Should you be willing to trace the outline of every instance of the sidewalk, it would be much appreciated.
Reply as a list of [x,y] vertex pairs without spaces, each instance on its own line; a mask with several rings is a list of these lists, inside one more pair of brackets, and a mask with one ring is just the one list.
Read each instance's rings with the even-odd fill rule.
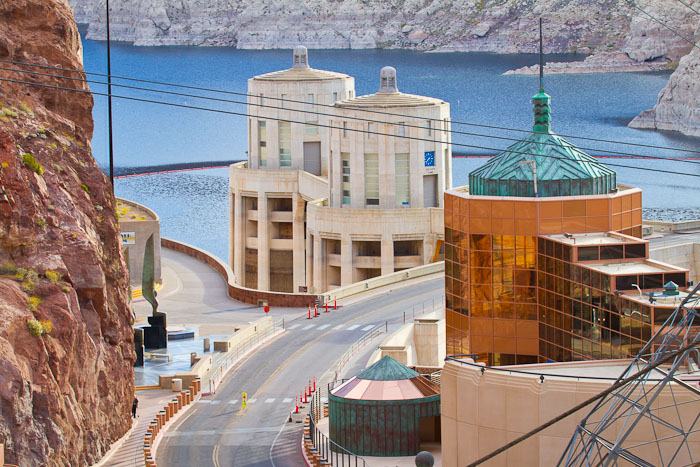
[[121,445],[115,447],[106,454],[105,457],[110,456],[107,461],[96,464],[94,467],[145,467],[143,452],[143,442],[145,434],[151,421],[167,402],[172,399],[174,393],[169,390],[160,389],[156,390],[136,391],[136,396],[139,401],[139,406],[137,412],[138,417],[134,421],[131,432],[127,438],[123,440]]

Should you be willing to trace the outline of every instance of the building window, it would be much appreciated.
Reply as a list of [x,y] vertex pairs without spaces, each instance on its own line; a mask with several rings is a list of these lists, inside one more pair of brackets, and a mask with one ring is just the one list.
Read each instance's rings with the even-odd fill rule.
[[267,156],[266,133],[266,121],[258,121],[258,130],[259,162],[259,166],[267,166]]
[[397,136],[405,136],[405,122],[399,122],[397,126]]
[[281,100],[280,104],[281,108],[285,108],[285,101],[287,97],[287,95],[285,94],[281,94]]
[[318,135],[319,133],[318,121],[307,121],[305,127],[305,135]]
[[426,123],[426,136],[432,136],[432,124],[433,124],[432,120],[427,120]]
[[378,154],[365,154],[365,186],[366,206],[375,206],[379,205],[379,169]]
[[350,153],[346,152],[341,153],[342,165],[342,188],[343,192],[342,196],[342,205],[349,205],[351,201],[350,171]]
[[338,94],[337,92],[333,92],[333,102],[336,102],[338,99]]
[[410,170],[409,153],[397,153],[395,156],[395,182],[396,204],[399,207],[406,207],[410,206]]
[[348,134],[348,124],[347,122],[343,122],[343,138],[347,138]]
[[262,105],[264,104],[264,97],[262,93],[260,93],[259,96],[259,104]]
[[349,92],[348,90],[348,95],[351,100],[354,96],[354,91],[350,90]]
[[314,94],[308,94],[307,97],[307,104],[312,105],[314,104]]
[[370,138],[374,136],[373,134],[375,130],[375,127],[373,123],[368,123],[367,126],[367,132],[366,134],[367,138]]
[[286,121],[279,121],[279,167],[291,167],[291,123]]

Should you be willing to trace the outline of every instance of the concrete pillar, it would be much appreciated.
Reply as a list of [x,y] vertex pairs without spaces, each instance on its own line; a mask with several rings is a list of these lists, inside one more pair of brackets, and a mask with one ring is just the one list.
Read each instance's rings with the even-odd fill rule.
[[306,270],[305,272],[306,259],[304,229],[304,211],[305,201],[296,191],[292,196],[293,212],[293,292],[299,292],[299,286],[306,285]]
[[306,272],[306,281],[305,283],[309,289],[313,286],[313,244],[312,239],[313,235],[309,230],[306,237]]
[[343,237],[341,240],[341,286],[346,286],[352,284],[353,280],[353,271],[352,248],[352,240],[348,237]]
[[438,237],[436,234],[429,233],[424,236],[423,241],[423,254],[422,256],[423,264],[427,264],[431,262],[433,257],[435,254],[435,250]]
[[258,237],[257,241],[258,247],[258,269],[257,288],[260,290],[270,290],[270,238],[268,212],[268,199],[265,192],[258,192]]
[[173,378],[172,380],[171,387],[173,392],[178,392],[178,393],[182,391],[182,379],[178,378]]
[[322,250],[322,239],[317,233],[313,239],[313,263],[314,275],[313,279],[314,293],[321,293],[325,291],[324,284],[326,275],[324,268],[325,259]]
[[233,228],[233,236],[230,247],[232,251],[235,249],[232,266],[236,284],[245,285],[245,256],[246,242],[245,227],[247,219],[246,206],[243,198],[239,192],[235,192],[232,201],[236,205],[232,216]]
[[389,274],[394,272],[394,259],[393,238],[389,235],[383,235],[381,242],[381,275]]

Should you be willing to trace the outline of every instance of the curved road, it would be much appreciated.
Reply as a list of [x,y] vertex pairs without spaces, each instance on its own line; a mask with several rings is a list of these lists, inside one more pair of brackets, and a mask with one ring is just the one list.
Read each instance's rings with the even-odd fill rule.
[[[287,331],[236,365],[221,383],[215,395],[203,398],[165,434],[157,453],[157,464],[171,466],[253,466],[298,467],[301,462],[300,438],[302,428],[301,424],[287,423],[288,414],[294,407],[294,399],[314,376],[319,380],[336,362],[351,344],[357,340],[373,325],[402,322],[404,311],[409,318],[413,309],[419,310],[426,303],[426,308],[442,299],[444,291],[444,280],[440,277],[394,289],[310,320],[300,317],[292,320],[285,318]],[[241,409],[241,395],[244,391],[248,394],[248,407]]]

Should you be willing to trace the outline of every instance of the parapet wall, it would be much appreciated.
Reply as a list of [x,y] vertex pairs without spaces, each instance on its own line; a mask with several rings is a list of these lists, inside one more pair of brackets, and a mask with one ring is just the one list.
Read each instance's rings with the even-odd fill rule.
[[271,306],[290,307],[304,307],[314,304],[317,295],[308,294],[262,291],[243,287],[235,283],[233,272],[229,266],[217,257],[201,249],[172,239],[161,238],[161,246],[187,255],[199,260],[207,264],[220,273],[228,285],[228,295],[232,298],[242,302],[256,305],[260,305],[264,302]]

